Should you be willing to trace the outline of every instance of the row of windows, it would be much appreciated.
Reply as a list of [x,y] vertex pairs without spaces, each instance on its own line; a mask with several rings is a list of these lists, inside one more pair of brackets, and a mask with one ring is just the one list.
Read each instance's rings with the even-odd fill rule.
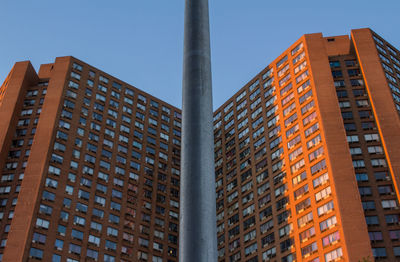
[[[29,252],[29,257],[35,259],[42,260],[45,252],[41,249],[35,248],[32,247]],[[87,248],[86,253],[86,259],[92,259],[98,261],[100,256],[98,251]],[[71,243],[69,246],[69,253],[77,255],[84,256],[81,251],[81,247],[77,245]],[[102,257],[102,261],[107,262],[115,262],[118,260],[115,256],[108,254],[104,254]],[[142,251],[138,251],[137,255],[137,259],[147,261],[148,257],[148,253]],[[121,253],[130,257],[132,254],[132,249],[126,247],[120,251]],[[62,260],[61,255],[53,254],[50,262],[61,262]],[[176,253],[177,253],[175,248],[168,247],[168,254],[173,257],[176,257]],[[161,262],[164,260],[160,257],[153,254],[152,259],[153,262]],[[70,258],[66,258],[66,262],[78,262],[78,260]],[[119,260],[125,262],[128,260],[123,260]],[[167,261],[173,261],[172,259]],[[153,248],[156,249],[156,247]]]
[[[108,89],[105,85],[109,85],[109,79],[101,74],[98,79],[99,79],[98,89],[103,93],[107,93]],[[119,93],[122,89],[122,85],[114,81],[111,86],[114,88],[111,91],[111,96],[116,97],[114,98],[120,99],[120,93]],[[90,79],[95,78],[96,74],[94,71],[89,71],[89,78],[87,81],[87,85],[90,87],[94,87],[94,82]],[[130,96],[134,96],[135,91],[129,88],[130,87],[125,87],[125,91],[124,94]],[[153,108],[158,109],[160,104],[156,101],[150,99],[149,105]],[[79,81],[81,80],[81,74],[73,71],[71,73],[71,77]],[[141,103],[146,104],[148,99],[142,94],[138,94],[138,99]],[[163,113],[170,115],[171,109],[163,105],[161,107]],[[78,71],[82,71],[82,66],[76,63],[73,63],[73,69]],[[180,118],[180,112],[174,112],[174,116]],[[75,84],[70,82],[70,85],[73,85],[73,88],[78,89],[76,82]]]
[[[250,101],[254,100],[254,99],[260,92],[259,85],[260,83],[258,79],[249,85],[248,89],[251,94],[250,97]],[[262,75],[262,80],[268,79],[264,84],[264,88],[269,87],[273,80],[272,76],[274,71],[272,68]],[[247,90],[243,90],[235,99],[237,103],[243,99],[247,94]],[[288,61],[288,56],[286,56],[276,63],[276,68],[279,68]],[[293,60],[293,64],[295,64],[299,61],[304,58],[305,54],[303,51],[300,55],[296,56]],[[233,107],[233,101],[226,105],[223,110],[225,114]],[[287,65],[279,71],[278,74],[279,77],[284,75],[288,70],[288,65]],[[292,56],[296,55],[299,51],[303,49],[303,44],[301,43],[293,50],[298,50],[295,52],[293,52]],[[297,67],[296,66],[295,73],[299,72],[307,65],[303,63]],[[239,111],[247,103],[243,101],[243,102],[239,103],[236,110]],[[217,112],[214,117],[214,121],[218,120],[221,116],[222,112]],[[282,86],[287,79],[280,82]],[[265,92],[265,97],[269,96],[268,95],[268,90],[266,94]],[[254,106],[250,107],[254,109]],[[252,93],[255,89],[256,91]],[[214,128],[217,129],[218,127]]]
[[[118,111],[119,103],[113,100],[110,100],[110,107],[107,112],[111,118],[105,118],[106,124],[116,129],[116,123],[112,118],[117,118],[118,118]],[[93,112],[92,119],[101,122],[103,121],[103,111],[105,111],[105,107],[101,104],[103,103],[94,102],[93,108],[98,111]],[[63,116],[69,119],[72,119],[72,113],[67,110],[74,109],[75,103],[67,99],[64,102],[64,109],[62,113]],[[131,123],[131,116],[122,115],[122,121],[130,126]],[[132,115],[132,109],[128,106],[123,105],[123,112],[129,115]],[[145,115],[136,110],[136,118],[143,121],[145,120]],[[151,125],[158,126],[158,121],[150,117],[149,118],[149,122]],[[88,109],[84,107],[80,109],[84,116],[88,116]],[[162,114],[160,118],[168,123],[170,122],[170,118]],[[158,117],[158,113],[154,110],[150,110],[150,116]],[[96,99],[104,102],[106,97],[102,96],[96,95]],[[169,132],[169,127],[161,122],[161,128]],[[173,123],[176,127],[180,128],[181,126],[180,122],[175,119]],[[66,96],[72,97],[76,97],[76,93],[69,91]],[[90,106],[90,99],[86,98],[85,97],[84,102],[85,105]],[[145,110],[139,104],[137,104],[137,108],[140,109]],[[81,119],[83,118],[84,123],[86,124],[86,119],[82,116]],[[174,129],[174,133],[179,131]],[[72,92],[75,95],[71,96]],[[103,97],[105,99],[100,99]]]
[[[357,77],[361,76],[361,73],[359,69],[349,69],[348,68],[347,73],[349,76],[350,77]],[[343,77],[343,73],[342,70],[332,70],[332,75],[334,79],[341,78]]]
[[[25,117],[33,114],[34,109],[27,109],[36,103],[36,100],[40,100],[40,106],[43,102],[43,98],[46,93],[47,88],[38,89],[34,88],[27,91],[26,97],[30,99],[25,99],[21,113],[21,117],[16,124],[19,128],[16,132],[17,139],[14,139],[11,144],[11,149],[8,154],[8,162],[5,163],[4,171],[1,180],[2,183],[14,181],[14,177],[18,180],[16,185],[2,185],[0,188],[0,195],[18,194],[20,192],[21,182],[24,176],[24,172],[17,175],[15,173],[18,168],[24,169],[27,165],[27,158],[30,154],[30,147],[33,141],[31,137],[35,134],[36,128],[41,110],[42,109],[38,107],[36,116],[33,120],[25,118]],[[14,213],[14,207],[17,202],[17,198],[13,198],[7,195],[7,198],[0,200],[0,208],[3,210],[8,210],[8,214],[0,212],[1,219],[6,216],[9,220],[13,219]],[[3,232],[7,233],[9,229],[9,224],[6,224]],[[19,148],[25,144],[26,148],[24,153]],[[25,136],[29,135],[26,142],[21,136]],[[3,220],[3,223],[8,223],[8,220]],[[2,248],[6,243],[2,241]],[[7,203],[9,203],[9,207],[6,209]],[[31,132],[27,133],[30,128]],[[42,86],[46,86],[43,82]],[[21,127],[25,127],[22,130]],[[9,197],[10,201],[7,201]],[[11,174],[10,172],[15,172]],[[28,126],[32,125],[32,127]]]
[[[18,175],[14,175],[18,168],[23,169],[27,166],[27,158],[30,154],[30,147],[33,141],[32,137],[35,133],[41,109],[40,106],[37,110],[37,114],[34,120],[24,118],[34,113],[34,109],[28,109],[28,107],[34,105],[36,100],[41,100],[40,104],[43,104],[43,97],[46,93],[46,88],[43,88],[41,93],[42,95],[36,99],[32,99],[26,100],[21,111],[21,118],[17,123],[17,127],[24,127],[26,128],[16,130],[17,139],[14,139],[11,144],[11,149],[8,154],[8,158],[15,161],[10,160],[5,164],[4,171],[0,182],[10,182],[17,178],[18,180],[16,185],[5,185],[0,187],[0,194],[4,195],[8,195],[12,193],[17,194],[20,192],[21,182],[24,176],[24,172]],[[4,210],[8,210],[8,216],[4,211],[0,212],[0,219],[3,220],[4,227],[3,234],[8,234],[10,227],[10,222],[4,219],[5,217],[10,220],[14,218],[14,208],[17,203],[17,197],[12,198],[10,195],[5,198],[0,200],[0,209]],[[27,97],[33,97],[38,96],[39,92],[40,91],[37,89],[27,91]],[[17,149],[23,146],[25,143],[26,147],[24,154],[22,154],[22,151]],[[5,247],[6,243],[6,238],[1,241],[1,247]],[[29,135],[26,140],[21,136],[25,136]],[[31,128],[31,132],[27,132]],[[29,125],[34,125],[30,128]],[[10,172],[15,172],[11,174]]]
[[[385,71],[386,78],[388,79],[388,84],[392,91],[392,95],[395,102],[395,105],[398,112],[400,114],[400,96],[397,95],[400,94],[400,89],[395,85],[398,85],[400,77],[400,59],[396,50],[384,42],[374,35],[373,37],[376,43],[376,47],[378,51],[379,56],[382,61],[382,66]],[[388,50],[389,52],[385,51]]]
[[[323,247],[327,247],[334,244],[340,240],[340,235],[338,231],[336,231],[327,235],[321,239]],[[321,222],[320,225],[321,231],[324,231],[328,228],[330,228],[337,223],[335,215]],[[315,230],[313,226],[299,234],[300,240],[302,243],[315,235]],[[317,247],[316,242],[312,242],[312,243],[303,247],[301,251],[303,257],[307,256],[312,253],[315,252]],[[341,249],[336,249],[336,250],[326,253],[325,257],[327,262],[333,260],[342,256]],[[291,248],[294,243],[292,237],[280,243],[281,254],[282,253]],[[275,241],[274,233],[271,233],[262,238],[262,247],[273,244]],[[265,259],[272,258],[276,256],[276,247],[273,247],[262,253]],[[258,250],[257,249],[257,242],[245,247],[245,256],[247,256]],[[234,250],[240,247],[240,238],[229,243],[229,252],[234,252]],[[291,232],[291,224],[283,227],[279,230],[280,237],[287,235]],[[255,229],[246,234],[246,236],[255,234]],[[224,252],[224,247],[220,251],[223,256]],[[237,254],[235,258],[240,258],[240,251],[238,256]],[[256,237],[254,236],[251,238],[253,239]],[[265,226],[261,226],[261,230],[262,228]]]

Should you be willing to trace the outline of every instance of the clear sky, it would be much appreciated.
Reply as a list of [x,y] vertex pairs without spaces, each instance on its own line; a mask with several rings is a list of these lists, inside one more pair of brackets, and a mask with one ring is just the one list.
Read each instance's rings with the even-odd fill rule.
[[[30,60],[37,70],[40,64],[53,62],[55,57],[71,55],[145,91],[175,106],[181,107],[181,92],[184,0],[67,0],[0,0],[0,83],[3,81],[16,61]],[[350,29],[366,27],[370,27],[399,49],[400,45],[400,0],[343,0],[329,1],[325,0],[283,1],[261,0],[210,0],[210,12],[214,108],[218,107],[235,93],[245,84],[302,35],[306,33],[322,32],[324,36],[350,34]]]

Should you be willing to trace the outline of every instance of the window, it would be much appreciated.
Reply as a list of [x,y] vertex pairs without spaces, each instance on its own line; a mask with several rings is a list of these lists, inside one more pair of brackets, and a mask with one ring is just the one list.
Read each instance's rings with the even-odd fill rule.
[[310,135],[314,133],[318,130],[319,130],[319,124],[318,122],[314,124],[308,128],[304,131],[305,135],[305,137],[309,137]]
[[299,218],[297,221],[299,227],[302,227],[309,223],[313,221],[313,216],[312,212],[310,212],[305,215]]
[[387,163],[385,159],[372,159],[371,162],[372,166],[375,167],[387,167]]
[[320,228],[321,232],[322,232],[333,227],[337,224],[337,221],[336,216],[333,216],[321,222],[320,223]]
[[317,251],[318,247],[317,246],[317,242],[314,242],[302,248],[301,249],[301,253],[303,257],[305,257]]
[[[290,238],[280,243],[280,248],[281,252],[284,252],[290,249],[294,244],[294,239],[292,238]],[[283,258],[282,261],[284,261]]]
[[284,56],[281,60],[277,62],[276,67],[278,68],[282,66],[288,59],[288,58],[287,54],[286,56]]
[[292,61],[293,65],[295,64],[301,60],[305,57],[305,53],[303,50],[303,52],[296,56]]
[[288,138],[295,134],[299,129],[299,125],[297,124],[295,125],[288,130],[286,132],[286,137]]
[[363,89],[354,89],[353,92],[353,94],[355,97],[366,96],[365,90]]
[[69,246],[69,252],[75,254],[80,255],[81,251],[81,247],[77,245],[70,243]]
[[366,222],[368,226],[370,226],[379,225],[379,221],[377,216],[365,216]]
[[350,102],[348,101],[339,101],[339,107],[342,108],[350,108]]
[[330,61],[329,63],[331,68],[338,68],[339,67],[340,69],[340,62],[338,61]]
[[279,229],[279,237],[281,238],[288,235],[292,232],[293,228],[293,224],[288,224],[290,225],[287,225]]
[[60,214],[60,220],[67,222],[69,217],[69,213],[64,211],[61,211]]
[[323,160],[322,160],[316,164],[312,166],[311,165],[310,171],[311,169],[311,174],[313,175],[318,172],[324,169],[326,169],[326,162],[324,158]]
[[55,194],[47,191],[43,191],[42,198],[44,200],[50,201],[54,201],[55,199]]
[[[52,261],[50,262],[61,262],[61,256],[56,254],[53,254],[52,259]],[[67,261],[70,262],[72,261],[68,261],[68,259],[67,258]]]
[[292,181],[293,185],[297,185],[298,184],[307,178],[306,172],[305,171],[301,173],[293,178]]
[[297,91],[299,94],[302,93],[302,92],[310,87],[310,80],[308,80],[305,82],[297,88]]
[[342,114],[342,118],[345,120],[353,119],[353,115],[351,111],[348,111],[340,113]]
[[358,69],[348,69],[347,71],[349,76],[352,77],[359,76],[360,74],[360,70]]
[[359,183],[360,182],[368,181],[368,175],[365,173],[356,173],[356,179]]
[[297,113],[295,113],[292,115],[284,121],[285,127],[287,127],[293,123],[297,120]]
[[43,258],[43,250],[42,250],[35,248],[32,247],[30,250],[29,255],[29,257],[36,259],[42,260]]
[[331,194],[331,187],[329,186],[325,188],[315,194],[315,198],[316,202],[318,202],[330,196]]
[[359,114],[359,116],[361,119],[366,118],[372,118],[372,114],[371,111],[367,110],[363,110],[358,112]]
[[[298,135],[292,139],[288,142],[287,146],[289,150],[299,143],[300,143],[301,139],[300,135]],[[278,142],[281,142],[281,137],[279,137],[280,141]],[[272,145],[272,142],[271,143]]]
[[356,103],[358,107],[368,107],[369,105],[368,100],[356,100]]
[[372,252],[374,257],[377,258],[385,258],[387,256],[386,252],[386,248],[382,247],[384,248],[372,248]]
[[398,257],[400,257],[400,246],[395,246],[397,247],[393,247],[393,251],[395,256]]
[[373,201],[362,201],[362,205],[364,210],[374,210],[376,209],[375,204],[375,202]]
[[318,211],[318,216],[321,216],[328,213],[335,208],[334,207],[333,201],[331,201],[327,203],[319,207],[318,206],[317,213]]
[[40,228],[47,229],[49,228],[50,222],[44,219],[38,218],[37,218],[36,222],[36,226]]
[[85,226],[85,222],[86,222],[85,218],[78,216],[74,216],[74,224],[76,225]]
[[332,233],[327,236],[323,238],[322,237],[322,242],[324,247],[331,245],[332,245],[338,241],[340,240],[340,236],[339,231],[335,231],[337,232]]
[[71,204],[72,200],[68,198],[64,198],[63,202],[63,206],[66,208],[70,208],[71,206]]
[[292,48],[291,54],[292,56],[302,49],[303,47],[303,43],[301,43],[298,45],[293,49]]
[[348,96],[347,91],[345,90],[339,90],[337,91],[336,91],[338,99],[339,98],[347,98]]
[[98,251],[93,250],[88,248],[87,251],[87,257],[94,259],[96,262],[98,259]]
[[382,186],[378,186],[378,191],[380,195],[394,194],[394,191],[392,185],[384,185]]
[[362,122],[361,125],[363,130],[375,130],[376,128],[376,126],[374,122]]
[[36,232],[34,232],[32,240],[32,242],[41,244],[45,244],[46,240],[46,235],[41,234]]
[[348,143],[352,143],[359,142],[359,139],[357,135],[350,135],[352,136],[347,136],[347,141]]
[[378,241],[383,241],[383,237],[382,232],[378,231],[371,231],[369,232],[368,232],[370,240],[373,242]]
[[294,73],[296,74],[300,72],[301,71],[306,68],[307,64],[307,61],[306,60],[304,61],[296,67],[295,66]]
[[333,78],[339,78],[343,77],[343,74],[341,70],[333,70],[332,73]]
[[52,213],[52,207],[42,204],[41,204],[39,209],[39,213],[45,214],[47,215],[51,215]]
[[83,238],[83,232],[80,231],[75,229],[72,229],[71,233],[71,237],[74,239],[81,240],[82,242]]
[[354,131],[356,130],[356,125],[353,123],[345,123],[344,125],[345,129],[347,132]]
[[339,249],[336,249],[332,251],[325,254],[325,261],[328,262],[335,261],[343,256],[343,253],[341,248],[337,248]]
[[245,256],[247,256],[257,251],[257,243],[253,243],[253,244],[247,247],[245,247]]
[[81,76],[78,74],[74,72],[71,72],[70,76],[75,79],[78,80],[80,80]]
[[391,230],[389,231],[389,235],[391,239],[392,240],[399,240],[400,238],[400,230]]
[[304,71],[303,73],[296,77],[296,84],[297,84],[299,83],[305,79],[309,76],[309,74],[308,70]]
[[311,153],[309,154],[309,158],[310,162],[311,162],[316,159],[323,155],[324,154],[324,150],[323,147],[321,147]]
[[397,201],[395,200],[382,200],[381,202],[383,209],[397,209],[398,207]]
[[304,159],[301,159],[301,160],[292,165],[291,166],[291,170],[292,174],[296,173],[298,171],[303,167],[305,166],[305,162]]
[[300,242],[304,242],[307,241],[307,240],[315,235],[315,228],[313,227],[310,228],[300,233],[299,236]]

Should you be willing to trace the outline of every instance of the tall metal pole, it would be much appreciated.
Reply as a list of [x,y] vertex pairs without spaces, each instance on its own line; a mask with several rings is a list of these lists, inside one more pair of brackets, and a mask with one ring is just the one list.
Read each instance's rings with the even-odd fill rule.
[[213,114],[212,99],[209,21],[208,0],[186,0],[185,7],[184,52],[183,66],[182,135],[181,169],[180,225],[179,256],[181,262],[212,262],[217,261],[216,220],[215,178],[214,163]]

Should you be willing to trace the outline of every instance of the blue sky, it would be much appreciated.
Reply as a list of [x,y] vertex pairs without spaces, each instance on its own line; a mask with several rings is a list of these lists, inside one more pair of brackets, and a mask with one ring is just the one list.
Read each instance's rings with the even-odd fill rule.
[[[66,1],[48,0],[0,0],[0,82],[2,82],[16,61],[30,60],[37,70],[40,64],[53,62],[56,56],[72,55],[175,106],[181,107],[181,92],[184,0],[121,0],[117,1],[93,0],[70,0]],[[400,21],[399,17],[400,1],[396,0],[379,1],[365,0],[347,0],[325,1],[321,0],[293,1],[251,0],[247,1],[229,0],[210,0],[210,13],[213,83],[214,93],[214,108],[218,107],[303,34],[308,33],[322,32],[325,36],[349,34],[352,28],[370,27],[399,49],[400,45]]]

